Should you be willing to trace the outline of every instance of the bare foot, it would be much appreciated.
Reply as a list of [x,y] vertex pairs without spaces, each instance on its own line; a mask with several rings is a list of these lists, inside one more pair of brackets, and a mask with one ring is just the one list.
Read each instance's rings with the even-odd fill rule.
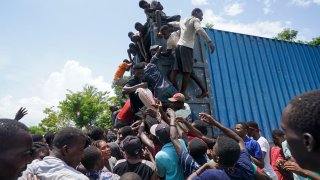
[[195,97],[198,98],[203,98],[208,97],[208,91],[206,91],[201,94]]

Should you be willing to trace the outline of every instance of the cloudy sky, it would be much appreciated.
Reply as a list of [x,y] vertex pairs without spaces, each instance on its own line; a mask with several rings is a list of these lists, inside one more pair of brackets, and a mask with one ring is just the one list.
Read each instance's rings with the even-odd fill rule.
[[[41,111],[46,107],[56,106],[65,97],[66,89],[74,91],[81,90],[85,84],[92,84],[100,90],[112,91],[110,85],[118,65],[127,55],[126,50],[129,43],[126,32],[134,30],[134,22],[145,22],[145,16],[143,12],[138,6],[138,0],[115,1],[103,0],[11,0],[9,1],[0,1],[0,80],[1,84],[0,97],[0,117],[6,117],[13,118],[16,111],[22,106],[28,108],[29,114],[22,120],[28,125],[37,125],[45,115]],[[180,14],[183,19],[189,16],[192,9],[199,6],[204,12],[203,24],[208,22],[214,24],[214,28],[228,31],[267,37],[272,37],[285,28],[291,28],[299,31],[298,39],[311,41],[312,37],[320,36],[320,23],[317,19],[320,15],[320,0],[177,0],[160,0],[164,7],[164,11],[169,15]]]

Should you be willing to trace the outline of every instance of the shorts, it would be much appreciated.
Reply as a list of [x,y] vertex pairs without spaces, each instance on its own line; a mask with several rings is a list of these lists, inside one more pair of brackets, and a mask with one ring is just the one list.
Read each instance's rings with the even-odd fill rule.
[[178,71],[185,73],[191,73],[193,68],[193,49],[188,47],[178,45],[176,48],[175,53],[176,51],[176,56],[175,61],[173,66],[173,70]]

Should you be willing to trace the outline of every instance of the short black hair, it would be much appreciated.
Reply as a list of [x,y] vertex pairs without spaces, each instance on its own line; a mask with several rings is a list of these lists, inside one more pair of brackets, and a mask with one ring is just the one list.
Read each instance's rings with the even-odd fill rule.
[[137,63],[139,64],[135,64],[133,67],[134,70],[143,70],[145,66],[145,64],[143,63]]
[[136,48],[137,47],[134,43],[130,43],[129,46],[129,48]]
[[311,91],[300,95],[293,98],[290,102],[291,106],[291,110],[288,114],[288,125],[294,129],[296,131],[300,133],[310,133],[314,138],[319,147],[320,141],[320,130],[319,132],[320,126],[320,90],[314,90],[316,91]]
[[103,139],[104,138],[103,134],[104,136],[104,129],[100,127],[94,127],[89,134],[89,136],[93,141],[94,139],[94,141]]
[[82,131],[76,128],[70,127],[66,127],[68,128],[63,128],[61,131],[56,134],[53,140],[53,147],[60,149],[65,145],[70,146],[76,145],[75,144],[79,137],[86,137]]
[[194,158],[199,158],[204,157],[205,153],[206,154],[208,147],[206,143],[201,139],[197,138],[193,138],[189,143],[188,150],[189,148],[190,155]]
[[125,59],[122,61],[129,64],[131,62],[127,59]]
[[278,137],[281,137],[285,135],[283,131],[279,129],[276,129],[272,131],[272,138],[276,139],[274,138]]
[[198,130],[204,135],[207,135],[208,131],[207,130],[207,123],[206,123],[203,121],[199,120],[195,120],[193,123],[193,126]]
[[143,8],[144,4],[148,4],[149,3],[143,0],[140,0],[139,3],[139,7],[142,8]]
[[169,30],[169,26],[167,25],[163,25],[162,27],[161,25],[160,32],[167,30]]
[[30,135],[32,136],[32,141],[35,142],[42,142],[44,139],[43,135],[39,134],[34,134]]
[[124,174],[120,177],[120,179],[118,180],[142,180],[142,178],[137,174],[133,172],[128,172]]
[[240,147],[238,143],[235,140],[228,137],[223,136],[219,136],[217,140],[218,147],[217,150],[217,154],[219,157],[219,163],[226,167],[232,167],[238,160],[240,156]]
[[253,121],[251,121],[247,122],[248,129],[250,127],[256,128],[254,129],[259,129],[259,127],[257,123]]
[[28,132],[28,130],[27,126],[22,123],[15,120],[9,119],[0,119],[0,144],[1,142],[0,148],[0,152],[3,152],[7,150],[7,145],[13,143],[11,140],[13,137],[17,136],[17,132],[21,130],[24,131]]
[[43,151],[44,149],[48,149],[49,152],[49,147],[47,143],[41,142],[33,142],[32,145],[32,156],[35,157],[37,156],[39,152]]
[[48,147],[52,148],[52,144],[55,134],[54,132],[48,132],[48,133],[44,135],[44,137],[46,141],[46,143],[50,146]]
[[125,126],[121,128],[120,131],[122,135],[122,136],[124,140],[127,136],[132,135],[133,135],[133,131],[131,127],[129,126]]
[[129,36],[134,35],[134,33],[130,31],[129,33],[128,31],[128,37],[131,37]]
[[101,151],[96,147],[92,146],[88,146],[84,151],[83,157],[82,158],[81,163],[88,171],[93,170],[95,165],[98,161],[102,159]]
[[134,28],[135,26],[135,30],[136,29],[138,25],[144,26],[139,22],[136,22]]
[[246,122],[238,122],[236,123],[242,125],[243,129],[247,131],[248,131],[249,128]]
[[191,13],[192,17],[193,16],[203,11],[199,8],[194,8]]

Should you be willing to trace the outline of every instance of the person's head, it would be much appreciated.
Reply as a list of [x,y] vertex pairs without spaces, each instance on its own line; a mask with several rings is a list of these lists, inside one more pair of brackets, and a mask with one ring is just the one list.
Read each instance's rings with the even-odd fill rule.
[[168,39],[171,34],[171,31],[168,25],[163,25],[162,27],[161,25],[160,31],[162,35],[163,35],[165,39]]
[[248,136],[253,137],[255,134],[259,134],[260,130],[258,125],[257,123],[253,121],[248,121],[250,122],[247,122],[248,129],[247,134],[248,132]]
[[154,45],[150,47],[150,52],[152,56],[156,54],[159,48],[159,45]]
[[61,130],[61,131],[56,134],[53,140],[53,149],[52,151],[54,155],[55,156],[64,161],[65,163],[74,168],[79,164],[83,155],[84,150],[88,145],[87,141],[88,139],[82,131],[76,128],[70,127],[68,127]]
[[174,104],[173,105],[173,107],[172,105],[173,110],[178,110],[183,108],[184,107],[185,97],[182,93],[177,93],[175,94],[170,98],[167,99]]
[[147,1],[141,0],[139,2],[139,7],[143,9],[146,9],[150,7],[150,5]]
[[237,134],[242,138],[245,138],[243,137],[247,136],[248,128],[247,124],[244,122],[238,122],[236,125],[235,129]]
[[81,164],[87,169],[85,170],[92,171],[99,170],[103,169],[104,165],[102,156],[101,152],[97,147],[93,146],[89,146],[84,150],[84,154],[81,160]]
[[202,21],[203,17],[203,13],[201,9],[197,8],[195,8],[194,10],[193,8],[191,15],[197,18],[201,21]]
[[214,161],[218,163],[220,166],[225,167],[233,167],[238,160],[240,156],[240,147],[238,143],[235,140],[228,137],[223,136],[219,136],[213,148],[213,153]]
[[49,147],[47,143],[41,142],[33,142],[32,147],[32,155],[33,159],[37,159],[42,160],[44,157],[49,156]]
[[131,127],[129,126],[125,126],[121,128],[120,131],[120,139],[122,139],[122,140],[126,138],[127,136],[132,135],[133,135],[133,131]]
[[272,138],[275,145],[281,147],[282,142],[286,141],[285,140],[285,136],[284,132],[278,129],[274,130],[272,132]]
[[137,63],[139,64],[135,64],[133,67],[133,72],[135,77],[139,79],[142,79],[144,76],[144,67],[145,67],[144,63]]
[[170,138],[170,129],[168,125],[164,124],[156,124],[152,126],[151,125],[150,132],[151,134],[157,137],[160,142],[160,143],[165,144],[169,143],[170,141],[171,143]]
[[97,140],[102,140],[105,136],[105,132],[103,128],[99,127],[94,127],[89,134],[89,136],[92,140],[96,141]]
[[31,136],[28,131],[28,128],[23,124],[15,120],[7,119],[0,119],[0,175],[0,179],[16,179],[20,176],[22,171],[25,169],[27,164],[31,162],[32,158],[31,153],[32,144],[32,140]]
[[135,25],[135,29],[140,32],[143,31],[144,27],[140,22],[136,22]]
[[124,174],[120,177],[120,179],[118,180],[142,180],[142,178],[137,174],[133,172],[128,172]]
[[198,130],[204,135],[207,135],[208,131],[207,130],[207,125],[209,125],[205,122],[200,120],[195,120],[192,124],[192,126],[196,128]]
[[131,38],[134,34],[134,33],[130,31],[129,33],[128,31],[128,37]]
[[111,156],[116,158],[118,160],[123,159],[123,158],[119,145],[115,142],[112,142],[108,143],[108,144],[111,150]]
[[123,62],[129,64],[130,64],[130,61],[128,59],[124,59]]
[[101,151],[103,159],[106,161],[111,158],[111,150],[108,143],[103,140],[97,140],[99,141],[95,141],[91,144],[96,147]]
[[319,172],[320,166],[320,130],[320,90],[305,93],[293,98],[285,109],[283,113],[281,126],[285,133],[288,144],[291,151],[292,156],[296,159],[297,163],[303,168]]
[[121,147],[122,149],[125,153],[128,159],[129,158],[138,158],[142,151],[142,143],[139,137],[130,135],[131,136],[127,136],[121,143]]
[[204,157],[207,151],[208,147],[206,143],[201,139],[197,138],[193,138],[192,140],[188,142],[188,146],[189,154],[195,159]]
[[52,132],[48,132],[48,133],[44,135],[44,137],[46,141],[46,142],[48,145],[51,151],[52,147],[52,143],[55,135],[56,134]]
[[31,135],[32,137],[32,141],[35,142],[45,142],[45,140],[43,136],[44,135],[38,134],[33,134]]

